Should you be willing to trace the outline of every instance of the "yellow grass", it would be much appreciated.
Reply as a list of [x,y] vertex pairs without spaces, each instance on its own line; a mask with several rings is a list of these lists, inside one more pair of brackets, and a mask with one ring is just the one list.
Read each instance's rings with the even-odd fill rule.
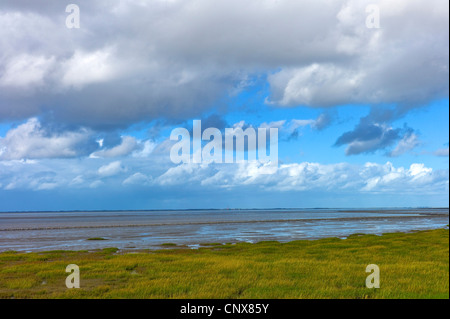
[[[93,252],[81,251],[58,251],[38,253],[26,253],[8,252],[0,253],[0,298],[249,298],[449,298],[449,229],[419,232],[386,234],[382,236],[368,235],[354,235],[344,240],[333,238],[311,241],[296,241],[288,243],[264,242],[254,244],[212,245],[196,250],[173,247],[157,251],[141,251],[137,253],[125,253],[113,248]],[[65,285],[66,274],[65,269],[68,264],[76,264],[80,267],[81,289],[68,289]],[[368,289],[365,285],[365,280],[368,275],[365,271],[367,264],[377,264],[380,269],[380,289]]]

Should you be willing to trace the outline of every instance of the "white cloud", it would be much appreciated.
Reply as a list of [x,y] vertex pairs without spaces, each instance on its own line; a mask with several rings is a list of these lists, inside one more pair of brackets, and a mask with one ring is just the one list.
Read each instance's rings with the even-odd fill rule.
[[[54,189],[63,185],[58,175],[52,168],[43,166],[36,162],[32,163],[28,163],[25,161],[14,161],[4,162],[0,161],[0,179],[5,181],[4,188],[6,190],[25,189],[29,189],[37,191],[42,190],[49,190]],[[6,166],[9,170],[2,172],[2,166]]]
[[45,183],[41,183],[37,186],[37,190],[50,190],[54,189],[59,186],[57,183],[49,183],[43,182]]
[[[0,94],[3,100],[0,106],[0,117],[20,120],[51,111],[56,120],[93,127],[104,125],[119,127],[144,120],[159,118],[184,119],[203,114],[230,92],[235,92],[256,75],[269,75],[270,93],[268,101],[284,106],[306,105],[313,107],[352,103],[392,104],[399,103],[408,108],[448,95],[448,2],[440,0],[421,1],[415,0],[371,1],[379,5],[382,13],[380,29],[368,29],[365,25],[367,2],[353,0],[273,1],[247,0],[245,7],[239,0],[219,0],[153,1],[142,5],[135,1],[111,3],[107,0],[86,2],[82,9],[82,27],[75,32],[61,25],[61,7],[56,4],[3,0],[0,15]],[[10,85],[20,86],[21,90],[10,90]]]
[[4,73],[0,77],[0,86],[25,87],[32,85],[40,85],[44,83],[44,78],[49,72],[55,61],[54,57],[36,56],[25,54],[13,57],[6,65]]
[[121,161],[115,161],[105,165],[101,166],[98,170],[98,174],[103,177],[107,177],[116,175],[127,171],[126,167],[123,166]]
[[246,192],[260,191],[271,192],[285,192],[320,191],[328,194],[353,193],[382,193],[395,195],[408,194],[446,194],[448,190],[448,170],[434,170],[421,163],[414,163],[407,167],[395,166],[389,162],[384,164],[368,163],[361,165],[346,163],[324,164],[306,162],[285,164],[273,166],[256,162],[237,164],[185,164],[169,167],[166,161],[159,161],[153,154],[152,157],[143,159],[129,156],[121,161],[108,162],[103,158],[93,159],[89,158],[79,159],[44,159],[37,161],[0,161],[0,180],[4,190],[24,189],[34,190],[63,189],[84,189],[106,187],[147,187],[159,192],[169,189],[189,189],[196,192],[233,190],[238,191],[244,186]]
[[[401,129],[396,129],[385,123],[374,123],[367,121],[363,118],[353,131],[346,132],[337,139],[335,146],[341,146],[347,144],[346,155],[352,155],[364,153],[372,153],[380,149],[384,149],[390,146],[396,142],[396,140],[400,139],[403,133]],[[413,134],[410,129],[406,129],[408,137]],[[410,146],[403,143],[402,146],[405,147]],[[399,156],[399,154],[401,149],[397,150]]]
[[290,106],[294,105],[319,106],[326,106],[343,104],[346,102],[356,102],[357,98],[353,101],[349,101],[347,97],[352,96],[351,92],[356,91],[361,84],[362,75],[346,68],[327,63],[322,65],[318,64],[313,64],[305,67],[290,69],[284,69],[276,74],[270,75],[268,79],[275,92],[274,96],[267,102]]
[[[313,106],[330,106],[355,103],[356,104],[408,103],[412,106],[429,101],[432,95],[436,98],[448,96],[448,17],[448,4],[437,1],[426,7],[421,1],[376,1],[371,3],[380,6],[381,18],[381,26],[378,30],[365,28],[365,1],[341,1],[341,8],[336,15],[337,23],[334,27],[337,41],[335,59],[323,59],[323,61],[283,68],[278,72],[268,77],[274,94],[270,97],[269,102],[286,106],[302,105]],[[337,51],[350,58],[339,61]],[[411,52],[415,52],[413,58],[409,58]],[[443,31],[436,30],[440,24]],[[421,20],[420,26],[415,22]]]
[[410,168],[408,172],[409,174],[415,178],[417,178],[425,176],[431,174],[432,170],[432,168],[426,168],[424,164],[420,164],[414,163],[416,164],[411,164]]
[[107,157],[105,158],[124,156],[129,154],[136,150],[139,146],[137,141],[136,138],[129,136],[123,136],[122,139],[121,144],[118,145],[108,149],[103,149],[95,152],[91,154],[91,157]]
[[4,138],[0,138],[0,160],[28,159],[36,158],[75,157],[83,155],[92,150],[94,143],[91,138],[91,132],[86,129],[81,129],[77,131],[53,132],[46,130],[41,124],[37,118],[31,118],[26,122],[13,129],[9,130]]
[[413,133],[409,133],[411,134],[406,134],[399,142],[395,148],[395,149],[390,152],[389,155],[393,157],[396,157],[401,155],[413,149],[419,145],[420,145],[420,142],[417,135]]
[[102,186],[103,184],[104,186],[104,182],[100,180],[96,180],[89,184],[89,188],[97,188]]
[[92,52],[84,52],[77,50],[70,59],[62,63],[61,67],[65,74],[62,77],[62,84],[66,86],[72,86],[79,88],[91,83],[107,81],[113,79],[117,72],[114,67],[114,63],[118,65],[119,61],[112,61],[113,51],[110,47]]
[[82,185],[85,181],[83,177],[84,176],[78,175],[72,179],[69,185]]
[[152,181],[152,180],[151,176],[147,176],[139,172],[130,176],[123,181],[123,185],[149,185]]
[[390,192],[394,190],[399,191],[402,187],[406,188],[402,192],[411,192],[416,191],[425,185],[438,186],[431,183],[436,182],[443,187],[449,181],[439,180],[443,177],[438,174],[433,176],[433,169],[425,167],[425,165],[421,163],[414,163],[407,169],[402,167],[396,168],[389,162],[388,162],[383,166],[371,163],[366,165],[366,169],[364,173],[373,175],[376,174],[376,176],[371,176],[367,178],[366,185],[361,189],[364,191]]
[[300,129],[308,126],[315,130],[320,130],[324,129],[330,125],[333,120],[331,115],[327,113],[322,113],[315,119],[292,119],[289,121],[278,121],[283,122],[280,127],[283,132],[289,134],[289,138],[298,137],[301,133]]
[[448,157],[449,155],[449,147],[441,149],[439,149],[434,152],[434,155],[444,157]]
[[312,125],[316,122],[314,120],[310,119],[306,120],[292,119],[290,122],[291,128],[294,130],[300,127],[309,126],[307,125]]
[[207,164],[194,164],[192,165],[189,164],[185,165],[181,165],[175,166],[170,168],[160,176],[156,180],[158,184],[163,185],[176,185],[183,182],[179,178],[184,178],[186,182],[191,181],[201,182],[201,180],[208,177],[208,172],[212,170]]
[[155,143],[149,140],[145,140],[147,141],[139,141],[139,148],[132,153],[132,156],[135,157],[146,157],[150,156],[150,155],[157,146],[158,144]]
[[275,128],[280,129],[285,125],[286,121],[287,120],[279,120],[281,121],[277,121],[269,122],[270,123],[265,122],[259,125],[259,128]]
[[352,192],[381,192],[404,193],[440,191],[448,188],[448,171],[441,171],[435,172],[421,163],[415,163],[406,169],[402,167],[396,168],[389,161],[385,164],[368,163],[362,166],[345,163],[331,164],[326,165],[317,163],[300,163],[284,164],[277,167],[270,167],[260,163],[248,163],[227,165],[223,164],[185,164],[170,168],[155,180],[156,184],[167,186],[172,185],[201,185],[205,187],[232,188],[243,186],[249,188],[254,187],[271,191],[292,191],[325,190],[331,192],[347,191]]

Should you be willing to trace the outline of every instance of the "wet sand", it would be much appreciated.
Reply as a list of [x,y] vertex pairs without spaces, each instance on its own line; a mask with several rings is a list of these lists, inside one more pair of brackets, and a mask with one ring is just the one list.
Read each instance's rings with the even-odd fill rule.
[[[449,224],[449,208],[423,208],[403,209],[312,209],[232,210],[143,211],[61,212],[28,212],[0,213],[0,251],[13,250],[21,251],[70,250],[89,250],[110,247],[116,247],[123,250],[158,249],[165,243],[172,243],[197,249],[201,244],[216,242],[220,243],[253,242],[272,240],[283,242],[304,239],[317,239],[327,237],[335,237],[344,238],[351,234],[357,233],[378,234],[393,232],[442,228]],[[101,238],[105,240],[88,240],[93,238]]]

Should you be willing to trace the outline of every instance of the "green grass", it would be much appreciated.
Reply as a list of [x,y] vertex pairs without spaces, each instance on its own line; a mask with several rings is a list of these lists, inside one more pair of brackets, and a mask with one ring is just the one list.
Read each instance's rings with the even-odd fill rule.
[[[109,248],[92,252],[82,251],[53,251],[38,253],[28,253],[6,252],[0,253],[0,298],[244,298],[449,298],[449,229],[408,233],[394,233],[381,236],[357,234],[344,240],[333,238],[310,241],[295,241],[287,243],[270,242],[230,244],[205,246],[197,250],[173,248],[122,254],[117,248]],[[76,264],[80,267],[81,289],[66,289],[65,284],[66,275],[65,269],[68,264]],[[368,289],[365,285],[366,274],[365,269],[368,264],[377,264],[380,269],[381,289]]]

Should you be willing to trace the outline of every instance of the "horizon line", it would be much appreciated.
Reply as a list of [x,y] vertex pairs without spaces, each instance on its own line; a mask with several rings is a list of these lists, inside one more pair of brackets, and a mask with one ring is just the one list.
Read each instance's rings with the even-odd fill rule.
[[332,209],[341,210],[345,209],[360,210],[383,209],[385,210],[390,209],[449,209],[449,207],[437,206],[392,206],[388,207],[384,206],[378,207],[308,207],[304,208],[300,207],[282,207],[260,208],[190,208],[182,209],[174,208],[152,209],[87,209],[65,210],[25,210],[9,211],[11,210],[4,211],[0,210],[0,214],[3,213],[51,213],[77,212],[135,212],[158,211],[205,211],[212,210],[216,211],[221,210],[280,210],[309,210]]

